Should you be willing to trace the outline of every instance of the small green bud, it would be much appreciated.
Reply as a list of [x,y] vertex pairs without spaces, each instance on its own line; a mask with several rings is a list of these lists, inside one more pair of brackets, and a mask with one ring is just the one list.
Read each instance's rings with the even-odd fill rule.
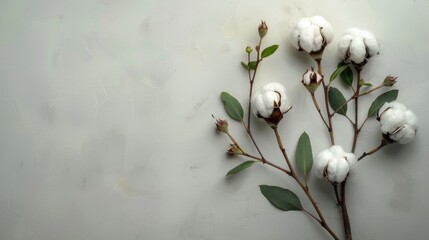
[[249,46],[246,47],[246,52],[249,54],[254,50]]

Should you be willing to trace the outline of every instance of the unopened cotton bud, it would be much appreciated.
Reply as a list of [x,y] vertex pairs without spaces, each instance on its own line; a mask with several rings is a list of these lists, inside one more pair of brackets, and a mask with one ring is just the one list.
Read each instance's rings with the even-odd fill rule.
[[303,74],[302,81],[303,85],[307,88],[307,90],[313,93],[316,91],[323,79],[323,78],[318,72],[314,71],[314,69],[312,66],[311,70],[306,69],[308,70]]
[[279,121],[283,118],[283,114],[287,112],[291,107],[290,103],[286,94],[285,88],[282,84],[273,82],[263,86],[260,91],[256,92],[252,98],[252,102],[253,110],[256,116],[263,118],[272,126],[277,125]]
[[394,77],[389,75],[389,76],[386,77],[383,82],[383,86],[387,86],[389,87],[393,86],[396,82],[397,77]]
[[352,170],[357,161],[357,160],[354,154],[345,152],[342,147],[338,145],[335,145],[331,147],[320,152],[316,157],[314,161],[314,169],[316,177],[324,178],[332,182],[338,183],[343,182]]
[[362,67],[367,62],[369,58],[379,53],[379,47],[376,39],[374,35],[366,30],[362,30],[357,28],[348,28],[345,32],[339,42],[339,51],[342,58],[345,62],[350,63],[350,62],[357,66]]
[[258,32],[261,39],[262,38],[267,34],[268,28],[265,21],[261,21],[261,23],[258,28]]
[[227,154],[230,155],[243,155],[243,151],[235,144],[230,144],[230,146],[227,151]]
[[228,122],[226,120],[220,119],[216,119],[216,124],[215,122],[216,128],[217,130],[224,133],[228,133]]
[[311,55],[316,59],[320,59],[324,49],[333,39],[333,29],[330,23],[320,16],[309,17],[301,18],[298,22],[293,29],[291,33],[291,40],[294,47],[301,51],[305,51]]
[[380,109],[378,113],[378,118],[376,118],[380,121],[382,134],[390,141],[397,142],[401,144],[406,144],[412,141],[415,137],[418,126],[418,120],[416,115],[410,110],[405,107],[406,106],[396,101],[392,101],[394,102],[385,103]]

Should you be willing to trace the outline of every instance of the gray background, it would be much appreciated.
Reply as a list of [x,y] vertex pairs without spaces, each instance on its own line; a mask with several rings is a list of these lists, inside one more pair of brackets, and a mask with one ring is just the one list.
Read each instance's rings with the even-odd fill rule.
[[[96,0],[45,1],[1,0],[0,5],[0,160],[0,239],[66,240],[83,239],[330,239],[328,235],[307,216],[299,212],[281,212],[270,205],[257,189],[259,184],[280,185],[303,195],[292,180],[275,170],[261,165],[256,165],[237,176],[225,179],[225,173],[244,159],[225,157],[228,141],[224,135],[216,134],[211,113],[220,118],[226,117],[218,93],[227,90],[245,104],[248,86],[246,75],[239,63],[245,59],[244,48],[258,41],[256,28],[262,18],[270,27],[264,45],[280,44],[279,51],[262,63],[255,88],[272,81],[284,82],[294,107],[281,124],[280,129],[289,155],[293,156],[298,137],[304,130],[310,135],[315,153],[329,146],[328,137],[307,93],[300,83],[302,73],[314,63],[305,55],[296,51],[288,41],[288,34],[294,22],[303,16],[323,15],[335,28],[335,41],[327,47],[323,64],[326,75],[330,75],[338,61],[336,46],[341,33],[349,27],[359,27],[374,32],[380,44],[380,55],[372,58],[363,72],[363,79],[376,84],[389,74],[398,76],[399,101],[405,104],[419,116],[421,126],[414,142],[405,146],[393,145],[359,163],[357,172],[348,185],[348,203],[355,239],[426,239],[429,232],[428,225],[427,148],[428,131],[426,127],[428,79],[429,33],[427,26],[429,2],[422,0],[374,0],[248,1]],[[341,234],[341,222],[329,185],[312,177],[310,185],[329,223]],[[253,119],[257,140],[268,158],[279,164],[284,164],[270,130],[260,121]],[[377,121],[370,121],[360,136],[357,151],[358,155],[379,143],[379,130]],[[353,131],[344,118],[334,117],[336,140],[349,150]],[[231,131],[247,150],[254,151],[238,122],[230,122]],[[375,94],[361,101],[363,113],[369,106]],[[304,206],[310,207],[307,200],[302,199]]]

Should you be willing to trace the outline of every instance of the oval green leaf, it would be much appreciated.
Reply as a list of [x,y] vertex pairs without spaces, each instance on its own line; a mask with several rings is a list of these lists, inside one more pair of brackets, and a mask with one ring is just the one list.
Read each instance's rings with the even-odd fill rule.
[[311,144],[310,139],[307,133],[303,132],[298,141],[295,154],[295,160],[297,167],[300,171],[306,177],[309,171],[311,170],[313,162],[313,158]]
[[244,162],[234,168],[229,171],[228,172],[226,175],[227,176],[233,175],[240,172],[245,169],[250,167],[251,166],[255,163],[257,162],[255,161],[247,161],[245,162]]
[[351,87],[353,83],[353,73],[352,69],[349,64],[343,62],[339,62],[337,66],[337,69],[341,68],[344,66],[348,66],[339,73],[341,81],[346,85]]
[[382,94],[376,98],[372,104],[371,105],[368,111],[368,117],[374,117],[382,106],[384,105],[384,103],[393,101],[397,99],[398,94],[398,90],[394,89],[396,90],[391,90]]
[[331,87],[329,90],[328,95],[329,103],[334,112],[345,116],[347,112],[347,102],[343,95],[337,88]]
[[222,92],[221,95],[221,100],[223,101],[225,109],[228,115],[232,118],[238,121],[242,121],[244,113],[241,105],[236,98],[235,98],[228,93],[226,92]]
[[330,82],[331,82],[337,78],[338,76],[339,75],[345,70],[350,67],[347,65],[342,65],[338,67],[332,74],[330,78]]
[[292,191],[275,186],[261,185],[260,186],[260,190],[263,195],[277,208],[284,211],[299,211],[303,209],[303,208],[298,197]]
[[242,62],[241,61],[241,65],[247,70],[250,70],[250,68],[246,63]]
[[257,65],[257,62],[255,61],[251,61],[248,63],[248,67],[252,70],[255,70]]
[[279,45],[274,45],[270,46],[264,49],[261,54],[261,57],[264,58],[271,56],[274,52],[278,49]]

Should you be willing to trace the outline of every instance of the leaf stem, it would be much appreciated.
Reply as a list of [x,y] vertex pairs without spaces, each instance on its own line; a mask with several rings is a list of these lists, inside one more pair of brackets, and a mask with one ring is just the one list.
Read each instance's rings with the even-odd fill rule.
[[272,126],[272,128],[276,137],[279,149],[280,149],[290,170],[290,174],[289,174],[298,184],[304,192],[316,211],[319,218],[319,221],[318,221],[321,225],[335,240],[339,240],[338,236],[335,233],[329,226],[323,216],[319,208],[317,203],[314,199],[307,185],[305,185],[299,177],[294,170],[290,161],[288,157],[284,146],[281,137],[279,133],[278,134],[277,126]]
[[[253,84],[255,80],[256,74],[259,64],[262,60],[261,56],[260,55],[260,51],[262,43],[262,39],[260,36],[259,42],[255,49],[256,49],[257,57],[255,68],[253,72],[253,74],[252,76],[249,68],[248,71],[250,87],[249,92],[248,106],[248,110],[247,129],[245,129],[249,132],[250,132],[251,112],[251,102],[253,90]],[[248,64],[250,61],[250,53],[248,53]]]
[[322,77],[322,84],[324,92],[324,96],[325,104],[328,120],[328,124],[327,128],[330,136],[330,139],[331,145],[335,145],[334,135],[333,131],[332,117],[328,100],[328,96],[329,84],[327,85],[325,84],[323,72],[322,73],[321,59],[317,59],[314,61],[316,61],[318,68],[318,72]]

